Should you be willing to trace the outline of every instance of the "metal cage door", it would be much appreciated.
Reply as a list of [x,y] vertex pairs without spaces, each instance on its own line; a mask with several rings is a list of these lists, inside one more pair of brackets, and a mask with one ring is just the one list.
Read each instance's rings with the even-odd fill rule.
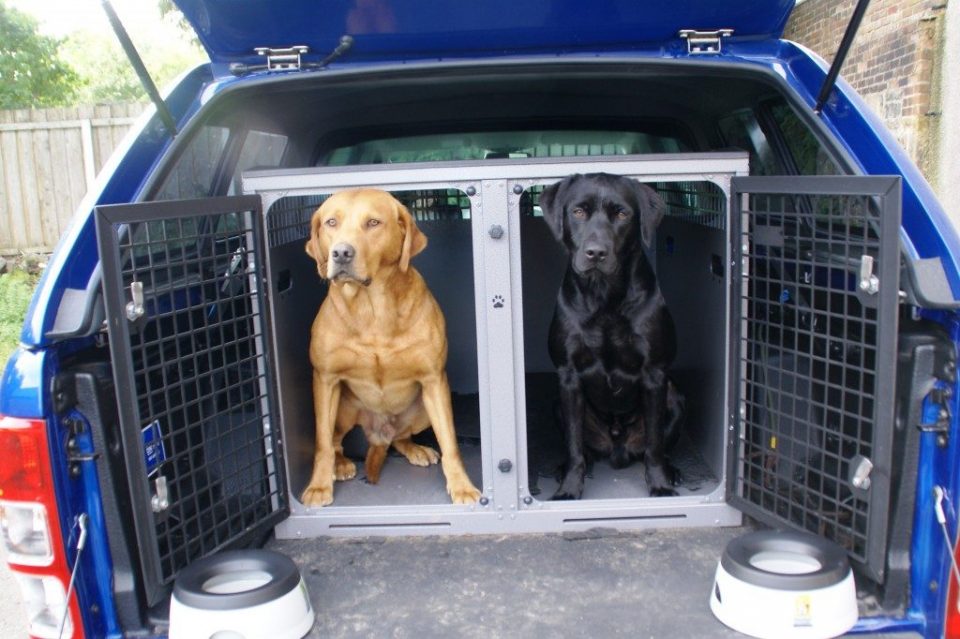
[[120,433],[135,516],[134,527],[149,604],[159,601],[180,570],[195,560],[266,534],[288,511],[270,354],[266,347],[271,328],[263,295],[262,224],[259,197],[233,197],[97,207],[96,220],[111,352],[120,418]]
[[731,503],[749,515],[774,526],[806,530],[837,542],[871,578],[883,582],[887,540],[894,408],[899,282],[900,177],[750,177],[733,179],[732,255],[734,259],[731,382],[734,430],[729,473]]

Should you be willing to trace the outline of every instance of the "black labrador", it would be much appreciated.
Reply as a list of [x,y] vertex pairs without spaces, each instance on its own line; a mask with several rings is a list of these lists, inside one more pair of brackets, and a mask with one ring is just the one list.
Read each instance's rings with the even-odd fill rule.
[[651,496],[675,495],[680,473],[667,460],[666,453],[678,439],[685,401],[666,373],[676,354],[675,327],[641,243],[649,246],[655,230],[665,212],[665,204],[652,189],[630,178],[601,173],[571,176],[544,189],[539,200],[546,223],[569,254],[568,266],[558,296],[548,339],[549,354],[559,374],[559,418],[566,440],[568,458],[561,483],[553,499],[579,499],[582,493],[589,454],[610,459],[611,467],[621,468],[643,458]]

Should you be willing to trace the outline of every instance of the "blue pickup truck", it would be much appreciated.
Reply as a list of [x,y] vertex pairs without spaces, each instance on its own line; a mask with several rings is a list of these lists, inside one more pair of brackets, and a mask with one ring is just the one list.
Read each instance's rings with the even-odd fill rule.
[[[804,531],[843,549],[856,580],[859,635],[960,636],[956,555],[960,472],[956,364],[960,325],[960,239],[924,178],[859,96],[817,55],[781,37],[794,0],[636,2],[551,0],[427,3],[410,0],[296,1],[175,0],[211,59],[185,75],[138,123],[97,180],[49,262],[0,385],[0,536],[21,590],[32,637],[160,637],[168,634],[170,599],[179,575],[196,562],[236,549],[267,547],[294,558],[311,593],[318,635],[610,636],[735,636],[708,613],[714,569],[729,540],[749,530]],[[352,186],[385,188],[408,207],[430,244],[415,261],[446,315],[453,408],[463,463],[482,496],[476,505],[449,504],[439,471],[388,460],[379,483],[338,482],[333,505],[309,508],[298,500],[311,475],[314,440],[308,349],[310,325],[327,291],[304,247],[312,212],[332,193]],[[667,209],[648,254],[675,322],[679,345],[672,375],[686,396],[688,417],[670,458],[684,476],[674,496],[650,497],[641,470],[594,463],[580,500],[552,501],[564,447],[554,416],[557,380],[546,350],[546,336],[565,262],[543,219],[539,193],[568,174],[594,172],[627,174],[656,190]],[[363,440],[347,438],[344,454],[362,459]]]

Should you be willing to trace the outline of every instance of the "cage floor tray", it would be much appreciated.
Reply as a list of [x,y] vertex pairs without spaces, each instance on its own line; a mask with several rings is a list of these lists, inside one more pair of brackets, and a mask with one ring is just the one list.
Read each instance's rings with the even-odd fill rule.
[[[446,491],[446,482],[439,464],[426,467],[415,466],[392,450],[384,464],[378,484],[374,485],[366,481],[362,460],[357,462],[357,476],[351,480],[336,482],[334,490],[335,506],[418,505],[449,504],[450,500]],[[459,447],[468,474],[476,486],[482,486],[481,448],[478,442],[470,440],[460,440]]]

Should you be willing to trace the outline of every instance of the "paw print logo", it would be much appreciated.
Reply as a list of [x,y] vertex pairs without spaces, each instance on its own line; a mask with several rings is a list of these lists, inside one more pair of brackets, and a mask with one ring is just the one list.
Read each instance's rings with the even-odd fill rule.
[[503,308],[504,304],[504,298],[500,295],[495,295],[493,298],[493,308]]

